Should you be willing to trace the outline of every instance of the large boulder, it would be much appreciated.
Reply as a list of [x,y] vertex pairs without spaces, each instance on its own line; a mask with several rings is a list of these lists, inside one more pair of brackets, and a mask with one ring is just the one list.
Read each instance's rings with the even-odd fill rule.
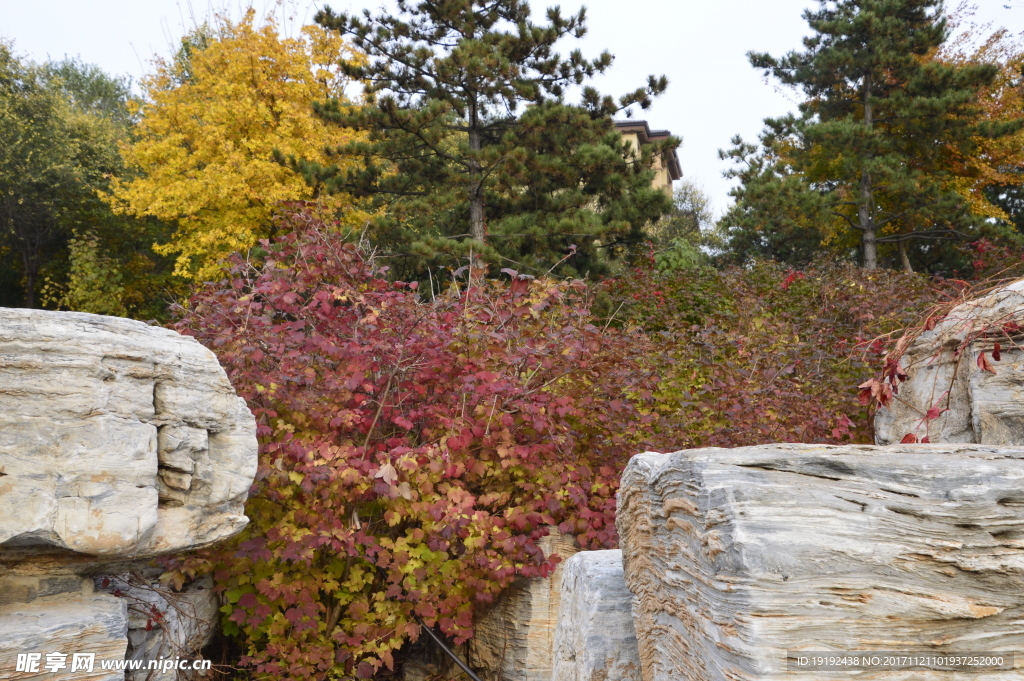
[[243,506],[256,469],[255,421],[242,399],[236,395],[215,356],[195,340],[166,329],[129,320],[86,314],[0,308],[0,561],[63,550],[82,556],[136,558],[178,551],[209,544],[237,533],[246,523]]
[[[908,379],[898,386],[898,394],[888,407],[879,409],[875,418],[876,444],[897,444],[909,435],[932,442],[971,443],[1012,446],[1024,446],[1024,352],[1017,348],[1024,335],[1024,284],[1022,280],[982,298],[956,306],[930,330],[924,331],[909,342],[900,363]],[[991,354],[997,342],[1001,347],[1001,360],[997,362]],[[986,361],[992,372],[983,367]],[[986,356],[979,365],[980,354]]]
[[548,578],[519,578],[499,596],[494,605],[483,614],[475,624],[475,635],[469,644],[469,655],[472,666],[477,669],[483,681],[550,681],[552,667],[554,638],[560,607],[560,582],[564,568],[564,561],[579,550],[573,536],[559,533],[552,527],[552,533],[539,541],[538,545],[548,557],[556,553],[563,560]]
[[[139,623],[139,604],[155,613],[166,603],[150,593],[133,593],[131,589],[95,592],[91,575],[139,569],[148,558],[205,546],[232,536],[245,526],[244,505],[257,468],[255,420],[242,399],[236,395],[215,356],[192,338],[135,321],[87,314],[0,308],[0,678],[30,678],[7,663],[21,654],[97,653],[97,660],[124,660],[132,629],[140,654],[167,655],[171,650],[194,652],[210,628],[205,624],[155,617],[166,640],[157,645],[135,630],[155,627]],[[195,601],[208,623],[218,616],[208,590],[180,596]],[[105,678],[98,666],[94,676],[79,675],[74,678]]]
[[632,595],[625,585],[621,550],[581,551],[565,562],[561,579],[560,606],[554,644],[551,681],[641,681],[640,663],[632,612]]
[[[622,478],[617,520],[627,585],[634,595],[634,616],[644,681],[733,681],[802,678],[949,680],[962,677],[953,671],[852,669],[812,674],[788,670],[799,651],[891,651],[910,653],[1015,651],[1024,640],[1019,624],[1024,602],[1024,451],[979,445],[843,446],[784,444],[732,449],[699,449],[668,454],[648,453],[633,456]],[[1018,679],[1020,671],[973,671],[971,679]]]

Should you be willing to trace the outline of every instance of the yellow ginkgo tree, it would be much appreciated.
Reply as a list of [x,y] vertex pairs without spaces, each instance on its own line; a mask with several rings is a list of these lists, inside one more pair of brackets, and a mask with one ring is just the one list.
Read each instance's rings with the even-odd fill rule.
[[153,246],[159,254],[177,254],[176,273],[201,281],[217,277],[221,260],[233,251],[245,251],[270,234],[272,214],[286,201],[313,201],[319,209],[341,215],[342,223],[357,227],[367,219],[353,200],[345,195],[324,195],[306,183],[302,176],[274,160],[275,152],[338,164],[338,158],[326,159],[323,150],[351,140],[356,132],[323,123],[313,111],[313,103],[335,98],[344,101],[346,80],[338,64],[363,58],[334,33],[313,25],[302,28],[297,37],[283,37],[273,17],[266,17],[257,25],[256,12],[250,8],[238,23],[219,16],[214,25],[198,29],[182,39],[182,48],[173,59],[155,59],[155,71],[141,82],[145,98],[140,106],[136,139],[122,148],[126,162],[137,171],[133,177],[116,182],[109,198],[117,211],[174,222],[178,226],[170,242]]

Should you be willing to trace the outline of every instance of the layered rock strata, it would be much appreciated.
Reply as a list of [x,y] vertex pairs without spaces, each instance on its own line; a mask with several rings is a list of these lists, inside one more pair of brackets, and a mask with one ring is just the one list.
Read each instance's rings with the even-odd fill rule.
[[[1022,280],[982,298],[956,306],[930,330],[922,333],[909,344],[900,363],[908,379],[898,386],[898,398],[876,413],[875,434],[877,444],[898,444],[908,435],[935,443],[942,442],[1024,446],[1024,352],[1019,349],[1024,336],[1024,284]],[[992,372],[978,364],[981,353],[985,355]],[[992,354],[996,343],[1000,344],[1000,360],[996,361]],[[923,418],[931,411],[935,418]]]
[[[247,523],[243,506],[256,471],[257,449],[254,417],[232,387],[214,355],[194,340],[169,330],[129,320],[86,314],[0,308],[0,633],[0,678],[32,678],[13,674],[3,656],[28,651],[29,642],[69,648],[37,652],[89,652],[83,646],[124,660],[129,621],[125,599],[94,591],[90,576],[133,569],[150,557],[208,545],[234,535]],[[87,641],[62,637],[61,625],[90,637]]]
[[[31,601],[0,605],[0,679],[15,679],[22,681],[65,678],[86,681],[124,681],[125,671],[103,670],[99,660],[124,660],[127,643],[127,602],[108,594],[95,593],[89,580],[79,580],[73,587],[70,580],[64,580],[63,590]],[[89,671],[84,668],[72,672],[76,654],[91,654],[96,657]],[[18,655],[35,655],[34,668],[26,667],[24,658],[19,672]],[[1,589],[11,578],[0,578]]]
[[470,664],[477,670],[484,681],[550,681],[552,667],[554,638],[560,607],[560,583],[566,559],[579,551],[573,536],[559,533],[552,527],[552,533],[537,543],[547,557],[556,554],[563,559],[549,577],[532,579],[520,578],[501,594],[494,605],[475,624],[476,633],[469,645]]
[[632,595],[625,585],[621,550],[578,552],[565,563],[561,578],[560,607],[554,641],[551,681],[641,681],[640,662],[632,613]]
[[[633,608],[644,681],[734,681],[806,678],[951,680],[962,675],[948,671],[835,670],[809,673],[790,670],[790,656],[799,651],[896,651],[910,653],[1020,651],[1024,639],[1024,455],[1024,451],[977,445],[825,446],[786,444],[733,449],[698,449],[669,454],[647,453],[634,456],[623,475],[617,519],[626,583],[635,596]],[[972,671],[970,679],[1018,679],[1022,671]]]

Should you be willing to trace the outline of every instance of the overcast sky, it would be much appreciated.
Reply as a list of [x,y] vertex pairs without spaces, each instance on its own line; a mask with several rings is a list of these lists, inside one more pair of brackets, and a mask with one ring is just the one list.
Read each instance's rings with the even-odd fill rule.
[[[794,95],[779,91],[748,64],[745,54],[751,50],[780,54],[798,47],[808,29],[801,15],[805,7],[818,5],[814,0],[600,0],[549,2],[532,1],[535,13],[549,5],[561,4],[565,13],[587,6],[589,33],[579,45],[566,40],[563,51],[579,46],[590,57],[607,48],[616,58],[611,71],[595,83],[603,92],[618,95],[644,84],[647,74],[668,75],[670,88],[648,111],[636,113],[654,128],[667,129],[684,139],[680,155],[684,174],[703,184],[719,213],[729,204],[729,182],[720,175],[727,165],[718,159],[716,150],[727,147],[733,134],[755,140],[763,118],[795,109]],[[154,54],[167,55],[180,35],[208,13],[211,7],[230,7],[236,17],[240,12],[241,0],[16,0],[0,0],[0,37],[14,40],[16,51],[38,61],[75,55],[112,73],[127,74],[138,80]],[[980,0],[976,20],[1024,32],[1024,2],[1005,0]],[[295,0],[291,13],[300,21],[309,21],[323,1]],[[383,0],[329,0],[335,10],[378,8]],[[273,6],[272,2],[253,0],[258,10]]]

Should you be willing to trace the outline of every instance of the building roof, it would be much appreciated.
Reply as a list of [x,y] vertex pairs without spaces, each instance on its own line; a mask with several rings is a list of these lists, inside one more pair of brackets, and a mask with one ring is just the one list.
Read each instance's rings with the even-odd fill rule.
[[[640,145],[663,140],[671,135],[669,130],[652,130],[646,120],[623,120],[614,122],[616,129],[623,133],[636,133]],[[683,175],[680,162],[677,154],[675,149],[668,155],[667,164],[671,180],[681,179]]]

